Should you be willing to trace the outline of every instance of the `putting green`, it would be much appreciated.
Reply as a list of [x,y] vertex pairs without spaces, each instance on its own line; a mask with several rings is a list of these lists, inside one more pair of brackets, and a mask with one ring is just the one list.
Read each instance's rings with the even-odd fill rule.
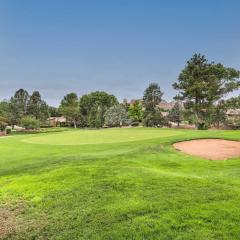
[[24,139],[22,141],[29,143],[41,144],[60,145],[72,145],[93,144],[111,143],[124,142],[135,141],[147,139],[160,138],[174,136],[182,134],[182,131],[175,131],[167,129],[163,129],[149,128],[150,129],[142,128],[133,128],[129,129],[114,129],[92,130],[75,130],[57,133],[47,135],[43,134],[41,136],[37,136]]

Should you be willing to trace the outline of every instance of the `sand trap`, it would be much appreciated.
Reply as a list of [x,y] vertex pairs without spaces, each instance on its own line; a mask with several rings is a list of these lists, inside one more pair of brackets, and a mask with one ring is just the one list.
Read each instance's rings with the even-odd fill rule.
[[200,140],[196,140],[186,141],[173,144],[175,148],[185,153],[205,158],[211,160],[224,160],[229,158],[240,157],[240,142],[236,141],[231,141],[219,139],[198,139]]

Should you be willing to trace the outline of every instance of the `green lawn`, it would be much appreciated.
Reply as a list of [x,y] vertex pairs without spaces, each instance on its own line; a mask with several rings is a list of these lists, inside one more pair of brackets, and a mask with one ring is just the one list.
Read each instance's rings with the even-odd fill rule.
[[224,161],[210,161],[183,154],[173,149],[172,143],[183,140],[198,138],[220,138],[236,140],[240,140],[240,131],[204,131],[136,128],[134,129],[72,130],[26,135],[19,135],[0,138],[0,235],[4,239],[62,239],[66,240],[85,239],[212,239],[239,239],[240,233],[240,158]]

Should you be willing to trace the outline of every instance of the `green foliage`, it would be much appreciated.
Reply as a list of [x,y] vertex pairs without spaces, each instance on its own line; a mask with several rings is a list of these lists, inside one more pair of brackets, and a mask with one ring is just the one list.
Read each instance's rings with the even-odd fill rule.
[[27,115],[27,106],[29,98],[29,95],[27,91],[23,89],[19,89],[18,92],[17,90],[12,98],[11,96],[9,108],[10,114],[9,118],[12,125],[16,124],[20,124],[22,118]]
[[11,134],[12,130],[9,128],[6,129],[6,133],[7,135]]
[[161,111],[157,110],[153,110],[155,111],[145,111],[144,114],[143,122],[144,126],[149,127],[161,127],[167,124],[166,121],[166,119],[162,116]]
[[89,94],[84,95],[80,98],[79,107],[80,107],[81,125],[83,127],[94,127],[99,128],[97,127],[102,127],[104,123],[104,117],[106,112],[110,107],[115,105],[119,103],[118,102],[115,96],[102,91],[96,91],[98,92],[93,92]]
[[188,61],[186,67],[183,69],[178,78],[178,82],[173,84],[174,89],[179,90],[180,94],[175,98],[181,99],[186,101],[186,106],[192,110],[195,116],[195,124],[201,128],[202,126],[207,127],[209,120],[211,117],[211,110],[214,103],[220,99],[226,94],[234,90],[239,88],[240,84],[239,78],[240,72],[232,68],[225,67],[221,64],[209,63],[207,59],[203,56],[199,54],[194,54],[192,58]]
[[46,102],[41,99],[41,96],[39,92],[38,91],[34,91],[30,97],[28,102],[27,105],[27,115],[32,116],[41,121],[45,121],[49,116],[48,106],[47,106]]
[[130,119],[134,122],[141,122],[143,117],[143,109],[141,104],[139,100],[135,100],[137,101],[134,101],[132,105],[129,106],[128,111]]
[[76,128],[77,120],[78,122],[79,112],[79,103],[77,94],[73,93],[70,93],[66,95],[61,102],[59,109],[59,112],[63,114],[69,122],[73,124],[74,128]]
[[144,106],[146,111],[154,111],[157,105],[161,102],[163,94],[163,92],[161,92],[159,85],[156,83],[151,83],[145,91],[144,93],[143,100],[143,106]]
[[115,105],[110,108],[106,111],[105,118],[105,124],[108,126],[113,127],[117,127],[127,125],[129,124],[129,119],[128,114],[124,106],[120,104],[119,105]]
[[122,103],[122,104],[128,113],[129,110],[130,104],[131,103],[128,103],[127,99],[124,99]]
[[0,101],[0,116],[6,118],[4,119],[9,119],[10,109],[10,105],[8,101],[4,100],[5,101]]
[[182,113],[181,104],[178,102],[176,102],[174,106],[169,112],[168,116],[167,116],[169,120],[169,121],[177,123],[179,127],[181,120],[182,122]]
[[89,112],[88,117],[88,126],[92,128],[98,128],[102,127],[102,111],[103,111],[101,106],[96,104],[97,105],[92,106],[92,107]]
[[240,96],[236,97],[233,97],[227,100],[226,100],[224,104],[227,109],[240,109]]
[[224,106],[224,102],[219,102],[217,105],[212,107],[211,119],[209,120],[211,121],[210,124],[214,125],[216,127],[220,127],[220,125],[225,125],[227,122],[227,117],[226,112],[227,110],[225,104]]
[[3,117],[0,116],[0,131],[4,131],[6,128],[8,124],[7,123],[7,119]]
[[34,117],[28,116],[26,116],[22,118],[21,122],[21,126],[27,129],[28,130],[34,129],[38,129],[40,126],[40,121]]
[[49,106],[48,109],[50,117],[59,117],[63,115],[59,112],[59,109],[55,107]]

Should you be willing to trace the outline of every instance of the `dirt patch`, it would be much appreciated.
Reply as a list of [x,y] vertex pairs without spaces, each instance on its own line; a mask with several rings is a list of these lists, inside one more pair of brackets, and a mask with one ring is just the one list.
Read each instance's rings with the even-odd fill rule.
[[23,203],[18,203],[16,207],[14,208],[10,208],[6,206],[1,206],[0,209],[0,238],[4,237],[9,234],[12,233],[17,232],[23,227],[23,223],[20,217],[19,219],[19,216],[24,212],[25,208],[25,204]]
[[181,151],[185,153],[204,158],[211,160],[225,160],[229,158],[240,157],[240,142],[236,141],[231,141],[220,139],[198,139],[200,140],[195,140],[187,141],[176,143],[173,145],[176,149]]
[[21,202],[22,203],[18,203],[13,207],[8,206],[10,205],[0,205],[0,239],[7,239],[10,237],[8,236],[18,235],[18,236],[25,233],[23,232],[29,231],[32,229],[39,229],[43,228],[44,225],[46,221],[47,220],[43,221],[45,222],[34,219],[25,218],[24,215],[25,211],[27,207],[25,203]]

